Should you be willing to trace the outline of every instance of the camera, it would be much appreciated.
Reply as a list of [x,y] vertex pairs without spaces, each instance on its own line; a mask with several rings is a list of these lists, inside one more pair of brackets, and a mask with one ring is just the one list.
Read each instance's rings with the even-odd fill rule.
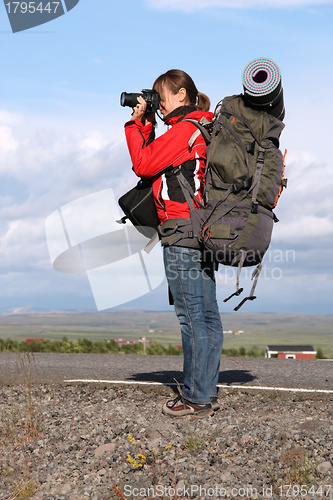
[[145,100],[147,104],[146,113],[154,113],[158,110],[159,106],[160,97],[157,91],[148,89],[144,89],[139,93],[130,93],[122,92],[120,98],[120,102],[121,106],[127,106],[133,108],[138,104],[137,98],[140,96]]

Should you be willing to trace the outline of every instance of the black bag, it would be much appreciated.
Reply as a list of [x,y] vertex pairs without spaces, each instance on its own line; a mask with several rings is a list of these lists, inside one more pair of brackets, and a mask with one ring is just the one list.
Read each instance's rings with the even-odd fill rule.
[[140,233],[149,238],[153,237],[159,224],[156,208],[153,197],[152,184],[150,180],[146,179],[141,179],[136,186],[119,198],[118,203],[125,215],[119,222],[125,224],[128,218]]

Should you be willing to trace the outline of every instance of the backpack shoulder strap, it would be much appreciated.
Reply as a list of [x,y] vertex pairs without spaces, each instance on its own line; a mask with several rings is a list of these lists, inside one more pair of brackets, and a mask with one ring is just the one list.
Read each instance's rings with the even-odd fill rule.
[[188,203],[190,210],[192,205],[192,200],[200,206],[202,207],[204,206],[202,202],[198,199],[193,190],[191,186],[183,174],[181,170],[181,165],[177,166],[179,167],[174,167],[172,171],[172,172],[176,177],[180,186],[186,201]]
[[193,134],[189,140],[189,144],[190,148],[192,148],[195,141],[201,133],[207,145],[211,142],[211,135],[209,131],[208,132],[208,127],[210,128],[212,124],[212,122],[211,122],[204,117],[202,117],[199,121],[192,119],[188,118],[183,120],[191,123],[197,127],[198,129]]
[[256,168],[253,181],[252,201],[252,205],[251,212],[254,213],[258,213],[258,206],[257,197],[259,189],[261,174],[263,169],[264,163],[265,154],[265,150],[263,147],[259,146],[259,150],[257,159]]

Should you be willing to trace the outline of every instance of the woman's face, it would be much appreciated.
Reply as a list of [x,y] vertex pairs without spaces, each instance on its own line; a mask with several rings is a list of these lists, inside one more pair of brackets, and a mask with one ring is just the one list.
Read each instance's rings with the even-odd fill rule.
[[160,97],[159,109],[164,118],[174,110],[181,106],[185,106],[186,96],[186,89],[181,88],[177,94],[173,94],[166,85],[163,85],[162,91]]

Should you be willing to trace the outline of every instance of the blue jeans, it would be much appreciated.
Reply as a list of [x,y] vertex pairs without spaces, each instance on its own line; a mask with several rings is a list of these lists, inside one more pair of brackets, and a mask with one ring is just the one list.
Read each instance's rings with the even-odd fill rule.
[[183,370],[184,374],[182,393],[183,397],[192,402],[202,404],[210,403],[210,397],[216,397],[223,338],[223,330],[216,297],[216,289],[213,263],[202,263],[202,254],[200,250],[176,246],[164,247],[164,262],[167,280],[173,298],[175,310],[180,323],[184,358]]

